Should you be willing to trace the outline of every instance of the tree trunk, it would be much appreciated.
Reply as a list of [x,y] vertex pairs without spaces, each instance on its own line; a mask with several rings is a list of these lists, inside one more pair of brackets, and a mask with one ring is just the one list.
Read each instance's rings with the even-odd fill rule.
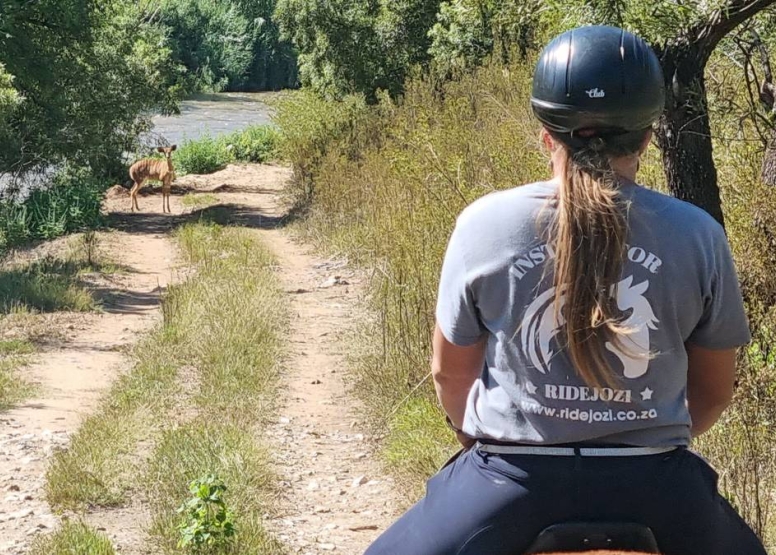
[[657,140],[662,153],[664,169],[669,189],[674,196],[703,208],[724,226],[716,169],[712,154],[712,145],[705,89],[704,70],[707,55],[691,44],[680,47],[668,47],[661,55],[666,82],[666,109],[658,125]]
[[761,171],[761,178],[764,183],[771,186],[776,186],[776,130],[772,130],[771,133],[768,144],[765,151]]

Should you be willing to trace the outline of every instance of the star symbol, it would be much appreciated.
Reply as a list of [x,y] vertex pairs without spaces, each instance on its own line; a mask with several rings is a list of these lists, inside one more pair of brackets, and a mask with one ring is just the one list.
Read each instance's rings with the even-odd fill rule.
[[530,381],[526,383],[526,389],[530,395],[535,395],[537,391],[537,387],[531,382]]
[[652,400],[652,396],[654,392],[655,391],[651,390],[648,386],[640,393],[642,400],[643,401]]

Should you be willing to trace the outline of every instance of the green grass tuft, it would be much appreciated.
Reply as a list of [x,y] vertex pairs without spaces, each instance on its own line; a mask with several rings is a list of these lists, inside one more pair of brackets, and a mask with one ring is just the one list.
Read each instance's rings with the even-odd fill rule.
[[65,521],[59,530],[50,534],[36,538],[30,549],[29,555],[116,555],[111,541],[105,535],[94,530],[84,523],[78,522]]
[[90,311],[96,308],[95,300],[86,288],[79,285],[77,279],[82,266],[76,262],[51,257],[35,262],[0,270],[0,312],[7,314],[20,309],[50,312],[66,310],[77,311]]
[[217,196],[210,194],[204,194],[188,193],[180,200],[183,206],[196,209],[203,208],[217,204],[219,202]]

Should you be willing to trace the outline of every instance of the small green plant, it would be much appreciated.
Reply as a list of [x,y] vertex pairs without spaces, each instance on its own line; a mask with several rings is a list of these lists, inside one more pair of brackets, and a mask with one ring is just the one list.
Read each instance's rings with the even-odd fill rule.
[[211,474],[203,478],[197,479],[191,482],[189,490],[193,496],[181,505],[176,511],[183,516],[177,530],[181,533],[178,543],[178,548],[191,548],[194,553],[203,553],[230,543],[235,534],[232,514],[223,499],[223,494],[227,489],[224,483],[215,475]]

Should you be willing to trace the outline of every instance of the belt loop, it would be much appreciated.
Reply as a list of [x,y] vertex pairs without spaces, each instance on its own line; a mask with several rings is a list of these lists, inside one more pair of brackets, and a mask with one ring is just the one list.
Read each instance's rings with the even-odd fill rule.
[[578,511],[582,505],[581,493],[581,484],[582,482],[581,477],[582,455],[580,447],[575,446],[573,447],[574,453],[573,480],[574,484],[574,504]]

